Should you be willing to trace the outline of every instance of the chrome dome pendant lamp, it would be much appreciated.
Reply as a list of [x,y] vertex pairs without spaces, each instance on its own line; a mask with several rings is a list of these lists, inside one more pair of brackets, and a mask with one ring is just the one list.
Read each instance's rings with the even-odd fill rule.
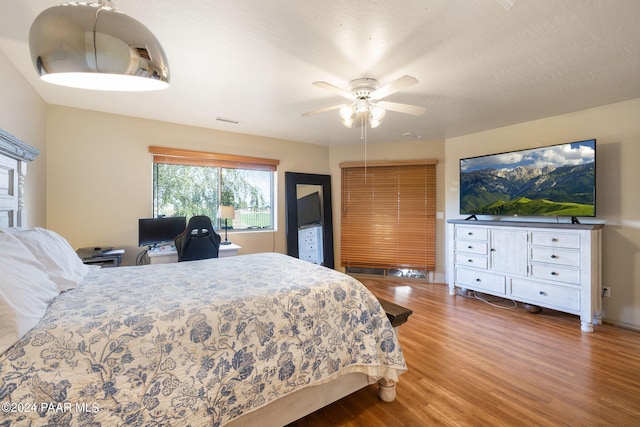
[[161,45],[151,31],[138,21],[117,10],[111,0],[99,0],[99,3],[81,2],[72,2],[47,9],[36,18],[31,27],[29,38],[30,51],[34,65],[42,80],[50,83],[77,88],[114,91],[147,91],[163,89],[169,86],[170,73],[167,59]]

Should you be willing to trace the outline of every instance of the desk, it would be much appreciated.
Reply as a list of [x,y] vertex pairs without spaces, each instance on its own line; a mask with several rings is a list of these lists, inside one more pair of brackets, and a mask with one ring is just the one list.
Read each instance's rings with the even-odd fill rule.
[[[173,263],[178,262],[178,257],[177,252],[174,246],[164,246],[148,251],[149,263],[156,264]],[[220,245],[219,250],[219,258],[239,255],[238,254],[238,250],[242,247],[232,243],[227,245]]]

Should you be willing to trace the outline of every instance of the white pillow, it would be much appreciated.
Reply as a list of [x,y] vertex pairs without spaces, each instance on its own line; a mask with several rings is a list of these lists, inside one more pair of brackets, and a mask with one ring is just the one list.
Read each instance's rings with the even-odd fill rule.
[[49,278],[43,266],[23,244],[11,234],[0,232],[0,354],[4,352],[21,338],[40,321],[50,303],[59,293],[58,288]]
[[15,229],[10,232],[30,250],[33,255],[40,261],[45,268],[50,278],[57,286],[60,291],[64,291],[75,288],[78,284],[90,270],[89,266],[85,265],[73,249],[65,239],[53,231],[46,229],[37,227],[30,229]]

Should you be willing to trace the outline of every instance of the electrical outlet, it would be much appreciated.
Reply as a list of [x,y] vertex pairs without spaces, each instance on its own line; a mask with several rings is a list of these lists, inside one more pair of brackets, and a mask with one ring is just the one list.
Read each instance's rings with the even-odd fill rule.
[[602,297],[610,297],[611,295],[610,287],[603,287]]

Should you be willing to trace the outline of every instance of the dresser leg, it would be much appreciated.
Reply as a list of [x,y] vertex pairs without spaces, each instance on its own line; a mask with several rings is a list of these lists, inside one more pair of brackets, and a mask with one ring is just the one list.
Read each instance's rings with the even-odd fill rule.
[[581,330],[584,332],[594,332],[594,328],[592,323],[581,322]]

